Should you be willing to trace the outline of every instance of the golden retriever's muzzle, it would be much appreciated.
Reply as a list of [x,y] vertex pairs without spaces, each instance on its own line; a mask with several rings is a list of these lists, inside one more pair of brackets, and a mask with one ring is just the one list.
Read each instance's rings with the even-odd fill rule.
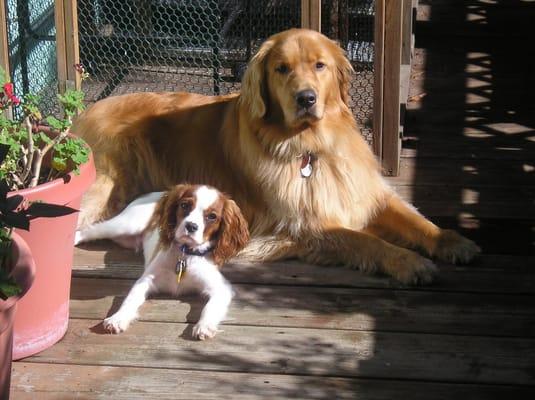
[[296,114],[297,118],[310,117],[318,118],[317,113],[316,107],[317,95],[315,91],[311,89],[307,89],[299,92],[295,95],[295,99],[297,107],[297,111]]

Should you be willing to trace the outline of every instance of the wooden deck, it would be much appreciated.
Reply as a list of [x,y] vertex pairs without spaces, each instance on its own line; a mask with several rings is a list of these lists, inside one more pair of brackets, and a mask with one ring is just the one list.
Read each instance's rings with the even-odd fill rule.
[[428,287],[403,287],[387,279],[340,268],[325,268],[293,262],[264,265],[230,265],[224,270],[237,292],[222,333],[213,340],[205,342],[192,341],[190,333],[202,305],[197,298],[150,300],[141,310],[141,319],[122,335],[104,335],[98,323],[116,309],[142,269],[140,257],[105,242],[77,250],[72,284],[71,321],[66,337],[47,351],[14,364],[12,399],[294,399],[520,399],[535,398],[535,102],[532,95],[535,82],[535,49],[530,42],[535,2],[420,1],[417,27],[416,62],[413,72],[401,176],[389,179],[401,194],[437,223],[458,229],[481,244],[484,254],[471,266],[440,265],[438,282]]

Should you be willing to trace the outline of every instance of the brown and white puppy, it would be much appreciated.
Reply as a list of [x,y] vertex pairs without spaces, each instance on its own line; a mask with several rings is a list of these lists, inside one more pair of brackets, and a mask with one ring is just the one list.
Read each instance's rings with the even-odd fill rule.
[[219,270],[226,260],[235,255],[245,246],[249,238],[247,223],[235,203],[213,187],[195,185],[179,185],[167,192],[154,192],[136,199],[122,212],[112,219],[86,227],[76,233],[76,244],[97,239],[109,238],[126,247],[136,249],[142,247],[145,259],[145,271],[132,288],[118,311],[103,321],[104,328],[111,333],[119,333],[127,329],[130,323],[136,318],[138,310],[150,293],[163,292],[176,295],[191,291],[199,292],[209,298],[193,331],[193,336],[201,340],[212,337],[216,334],[218,326],[225,316],[232,297],[231,287]]

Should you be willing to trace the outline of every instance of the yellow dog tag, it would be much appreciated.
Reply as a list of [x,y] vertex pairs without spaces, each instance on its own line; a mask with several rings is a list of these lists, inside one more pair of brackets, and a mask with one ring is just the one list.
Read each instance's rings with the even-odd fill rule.
[[177,262],[175,271],[176,275],[177,283],[180,283],[182,277],[185,272],[186,268],[186,260],[182,259]]

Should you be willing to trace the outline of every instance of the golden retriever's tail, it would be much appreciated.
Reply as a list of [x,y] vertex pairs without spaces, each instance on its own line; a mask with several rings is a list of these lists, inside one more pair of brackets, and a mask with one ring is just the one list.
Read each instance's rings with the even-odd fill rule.
[[240,252],[236,258],[237,261],[244,262],[271,262],[285,259],[296,258],[298,255],[298,247],[296,242],[290,238],[286,237],[269,236],[252,237],[247,246]]

